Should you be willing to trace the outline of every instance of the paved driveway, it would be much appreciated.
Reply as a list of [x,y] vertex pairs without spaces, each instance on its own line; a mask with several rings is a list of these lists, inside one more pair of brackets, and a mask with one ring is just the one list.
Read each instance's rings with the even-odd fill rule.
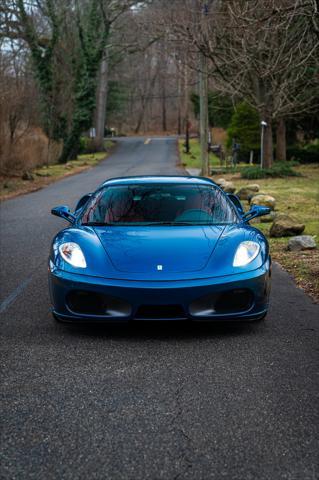
[[272,301],[269,317],[264,323],[230,327],[179,324],[159,325],[149,324],[115,328],[68,328],[54,323],[50,316],[47,283],[47,256],[51,237],[64,223],[48,214],[51,207],[60,204],[74,205],[80,195],[90,191],[108,177],[151,173],[165,174],[178,173],[175,139],[154,139],[146,145],[142,139],[127,138],[120,141],[116,152],[93,170],[65,179],[37,192],[4,202],[1,211],[1,396],[1,479],[106,479],[117,480],[172,479],[313,480],[319,478],[319,453],[318,430],[319,419],[318,358],[319,307],[295,287],[289,276],[278,267],[274,267]]

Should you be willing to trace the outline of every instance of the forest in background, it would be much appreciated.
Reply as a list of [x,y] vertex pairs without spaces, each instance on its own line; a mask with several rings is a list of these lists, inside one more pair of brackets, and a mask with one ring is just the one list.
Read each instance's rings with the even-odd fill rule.
[[[0,11],[0,175],[20,174],[38,165],[68,162],[82,152],[101,151],[104,147],[104,135],[109,134],[181,134],[198,132],[201,96],[200,79],[204,67],[208,85],[208,125],[227,131],[221,138],[225,149],[231,152],[233,139],[240,144],[240,161],[248,161],[252,150],[257,162],[260,154],[260,121],[266,121],[265,142],[265,167],[271,167],[274,161],[297,160],[303,162],[319,162],[319,23],[318,2],[314,0],[254,0],[244,1],[156,0],[143,2],[108,0],[2,0]],[[220,139],[211,138],[213,143],[219,143]]]

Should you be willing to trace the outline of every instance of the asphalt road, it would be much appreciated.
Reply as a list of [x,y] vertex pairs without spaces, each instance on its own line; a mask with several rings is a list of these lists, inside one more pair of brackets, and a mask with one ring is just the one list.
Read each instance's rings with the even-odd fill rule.
[[47,257],[51,238],[64,222],[48,214],[51,207],[60,204],[74,205],[79,196],[92,190],[108,177],[149,173],[169,174],[182,171],[176,167],[176,146],[173,139],[154,139],[146,146],[143,139],[123,139],[112,156],[93,170],[62,180],[40,191],[4,202],[1,211],[1,426],[1,479],[131,479],[171,479],[314,480],[319,478],[319,419],[318,356],[319,310],[279,267],[274,267],[271,309],[266,321],[258,324],[217,327],[208,325],[164,324],[136,324],[114,328],[68,328],[55,323],[50,316],[47,283]]

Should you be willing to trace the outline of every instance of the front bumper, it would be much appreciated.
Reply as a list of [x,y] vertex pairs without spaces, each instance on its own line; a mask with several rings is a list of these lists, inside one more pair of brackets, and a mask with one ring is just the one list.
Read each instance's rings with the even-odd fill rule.
[[[66,322],[125,322],[137,319],[142,320],[181,320],[204,321],[247,321],[262,318],[266,313],[268,308],[270,287],[270,263],[266,262],[262,267],[254,271],[221,277],[178,281],[132,281],[108,279],[68,273],[57,269],[49,272],[49,286],[54,315],[60,320]],[[113,307],[103,313],[80,312],[73,308],[69,299],[75,292],[81,292],[88,295],[97,295],[101,298],[106,298],[106,302]],[[233,305],[231,299],[227,310],[227,296],[230,292],[235,292],[238,298],[242,292],[249,292],[249,302],[236,310],[237,301]],[[221,309],[202,308],[210,299],[213,306],[221,298],[226,298]]]

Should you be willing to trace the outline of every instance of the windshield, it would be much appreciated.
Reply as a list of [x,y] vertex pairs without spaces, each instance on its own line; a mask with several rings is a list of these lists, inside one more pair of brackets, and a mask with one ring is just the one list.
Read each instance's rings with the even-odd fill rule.
[[82,225],[172,225],[209,225],[238,223],[238,217],[233,206],[227,199],[223,193],[213,186],[185,185],[174,184],[164,185],[147,185],[124,185],[106,187],[97,192],[86,205],[80,219]]

